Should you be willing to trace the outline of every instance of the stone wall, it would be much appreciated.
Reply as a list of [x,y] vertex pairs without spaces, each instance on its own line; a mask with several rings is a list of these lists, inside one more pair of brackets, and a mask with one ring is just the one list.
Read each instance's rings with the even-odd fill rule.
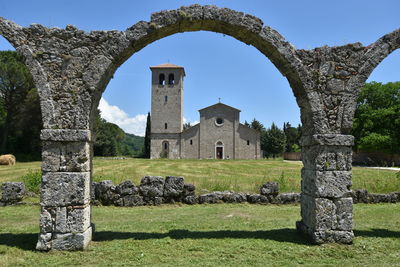
[[[275,182],[268,182],[261,186],[259,194],[255,194],[229,191],[216,191],[198,195],[195,191],[195,186],[191,184],[184,184],[184,177],[176,177],[168,176],[165,178],[157,176],[147,176],[142,178],[140,185],[136,186],[130,181],[125,181],[117,185],[113,185],[112,181],[108,180],[93,183],[92,202],[97,205],[133,206],[156,205],[167,203],[175,203],[179,202],[189,204],[243,203],[247,202],[254,204],[281,204],[300,203],[300,193],[279,193],[279,185]],[[362,188],[349,193],[348,197],[353,199],[353,203],[393,203],[400,202],[400,192],[394,192],[386,194],[372,194]]]
[[[167,176],[166,178],[157,176],[146,176],[142,178],[140,185],[136,186],[132,181],[127,180],[115,186],[110,180],[92,183],[91,202],[96,205],[132,206],[157,205],[170,203],[201,204],[232,203],[273,204],[283,204],[300,203],[300,193],[279,193],[279,185],[275,182],[268,182],[261,186],[259,194],[253,194],[240,192],[226,191],[216,191],[198,195],[193,184],[186,184],[183,177],[179,177]],[[1,185],[0,196],[0,206],[21,204],[24,197],[30,193],[25,190],[24,182],[6,182]],[[379,194],[369,193],[364,189],[358,189],[349,193],[349,197],[353,199],[353,203],[363,203],[367,204],[382,203],[395,203],[400,202],[400,192],[395,192],[384,194]],[[58,213],[58,217],[62,213],[66,214],[68,207],[62,209],[54,210],[51,208],[45,208],[46,212],[51,213]],[[79,211],[85,214],[85,208]]]

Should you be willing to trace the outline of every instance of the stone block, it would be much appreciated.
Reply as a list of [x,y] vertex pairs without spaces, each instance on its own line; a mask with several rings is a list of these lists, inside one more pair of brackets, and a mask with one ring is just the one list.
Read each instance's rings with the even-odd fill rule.
[[43,233],[49,233],[54,232],[54,222],[55,218],[54,209],[50,208],[51,209],[45,209],[47,208],[43,207],[41,209],[39,227],[40,225],[40,232]]
[[[225,24],[233,26],[229,27],[226,26],[227,30],[233,31],[235,26],[241,27],[246,29],[247,31],[255,33],[259,33],[262,29],[263,23],[260,19],[250,15],[235,11],[225,8],[219,8],[215,6],[203,6],[203,17],[204,23],[212,22],[213,26],[218,28]],[[211,28],[211,30],[216,30],[215,28]],[[217,20],[221,23],[216,23]],[[240,29],[236,29],[237,31]]]
[[83,232],[90,227],[91,210],[91,206],[81,207],[60,207],[56,208],[55,228],[55,232],[60,233],[66,233]]
[[122,198],[123,200],[123,206],[140,206],[144,205],[143,197],[138,195],[127,195]]
[[314,146],[304,147],[302,150],[302,160],[304,164],[305,168],[312,170],[323,171],[347,171],[351,170],[352,166],[352,148],[349,146],[327,146],[318,145]]
[[356,195],[357,199],[357,202],[360,203],[369,203],[369,194],[367,190],[363,189],[358,189],[354,191]]
[[266,196],[258,194],[252,194],[247,196],[247,200],[249,203],[256,204],[265,204],[269,203],[269,199]]
[[76,250],[81,250],[85,249],[88,245],[92,238],[92,229],[90,226],[86,231],[79,233],[69,233],[63,234],[57,233],[53,235],[52,246],[51,248],[55,250],[69,250],[67,251]]
[[91,155],[91,150],[89,142],[67,142],[43,141],[42,164],[42,170],[45,172],[86,172],[90,171],[91,167],[90,161]]
[[391,196],[388,194],[369,194],[369,202],[372,203],[387,203],[391,202]]
[[222,200],[227,203],[242,203],[247,201],[247,197],[246,194],[242,193],[230,193],[228,194],[224,194]]
[[296,224],[296,230],[302,233],[309,238],[311,242],[317,244],[330,243],[334,243],[351,244],[353,240],[354,236],[354,235],[353,231],[345,231],[329,230],[315,231],[309,227],[302,221],[297,221]]
[[295,203],[299,203],[300,201],[300,193],[282,193],[276,196],[275,201],[277,204],[284,204]]
[[183,203],[184,203],[191,205],[199,203],[198,202],[198,198],[195,196],[190,195],[183,198]]
[[165,181],[163,177],[157,176],[146,176],[141,179],[140,190],[142,196],[147,197],[162,197],[163,195],[164,187],[164,183]]
[[354,145],[354,136],[350,135],[334,134],[317,134],[313,135],[305,135],[301,137],[300,142],[301,146],[312,146],[316,145],[335,146],[350,146],[350,147]]
[[178,198],[183,194],[184,188],[184,179],[183,177],[167,176],[165,180],[164,189],[164,194],[163,192],[164,197],[169,198]]
[[336,212],[336,207],[333,201],[328,199],[322,198],[316,198],[303,194],[301,196],[301,215],[303,223],[309,227],[313,231],[322,231],[334,229],[336,228],[337,221]]
[[1,186],[1,192],[0,190],[1,195],[0,202],[4,203],[4,205],[11,205],[19,202],[22,200],[26,193],[25,187],[24,183],[20,182],[4,182]]
[[48,172],[43,174],[42,180],[41,195],[41,206],[67,206],[84,205],[89,203],[90,199],[90,173],[88,172],[75,173],[69,172]]
[[201,204],[214,204],[220,202],[220,198],[218,194],[214,193],[208,193],[210,194],[205,194],[198,196],[198,202]]
[[340,198],[350,193],[350,189],[352,184],[351,179],[351,172],[347,171],[324,171],[306,170],[304,167],[302,170],[302,192],[315,197],[319,197]]
[[279,194],[279,184],[276,182],[271,181],[273,182],[268,182],[262,185],[260,189],[260,194],[266,196],[275,196]]
[[40,137],[42,141],[63,141],[67,142],[80,141],[91,141],[91,131],[89,130],[81,129],[42,129]]
[[351,198],[340,198],[342,199],[335,200],[334,203],[336,207],[337,224],[336,227],[337,230],[346,231],[352,231],[353,227],[353,199]]
[[135,186],[133,182],[129,180],[128,180],[121,183],[115,187],[115,192],[118,194],[122,196],[131,195],[138,195],[139,193],[139,188],[136,186]]
[[195,194],[195,185],[191,184],[184,184],[183,196],[194,196]]
[[45,251],[47,251],[51,249],[52,241],[51,243],[52,233],[40,233],[39,236],[38,241],[36,245],[36,250]]

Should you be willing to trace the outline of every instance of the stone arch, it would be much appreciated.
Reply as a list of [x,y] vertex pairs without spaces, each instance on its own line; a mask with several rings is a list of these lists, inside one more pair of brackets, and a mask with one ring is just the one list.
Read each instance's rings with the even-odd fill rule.
[[65,250],[84,249],[90,241],[92,235],[90,203],[92,146],[91,121],[98,106],[101,95],[117,68],[136,52],[155,41],[175,33],[204,30],[226,34],[255,47],[270,60],[288,80],[300,109],[304,132],[301,140],[303,164],[302,176],[301,221],[297,222],[297,228],[316,243],[331,242],[351,243],[353,238],[352,223],[352,200],[349,196],[351,184],[351,162],[353,138],[350,134],[357,96],[360,88],[374,67],[385,57],[399,47],[399,30],[386,35],[370,46],[365,47],[358,43],[335,47],[324,46],[310,50],[297,50],[277,32],[268,26],[264,26],[261,20],[253,16],[225,8],[210,6],[193,5],[173,10],[153,13],[149,22],[142,21],[123,31],[100,31],[84,32],[70,25],[64,29],[48,28],[35,24],[28,27],[23,27],[0,17],[0,33],[20,52],[25,55],[27,65],[35,80],[40,95],[44,129],[40,135],[43,141],[40,232],[37,249],[44,250],[56,249]]
[[235,11],[227,8],[219,8],[215,6],[209,6],[194,5],[186,7],[182,7],[176,10],[162,11],[157,13],[153,13],[149,22],[141,21],[128,28],[121,34],[115,34],[109,42],[111,48],[113,44],[119,43],[118,49],[110,48],[108,57],[112,58],[112,63],[107,66],[108,82],[100,83],[96,90],[96,100],[91,107],[93,112],[97,106],[101,95],[116,69],[126,61],[131,56],[153,42],[163,38],[177,33],[197,31],[211,31],[229,35],[240,41],[253,46],[266,56],[288,80],[296,97],[300,109],[306,109],[311,111],[311,107],[308,105],[307,94],[303,87],[303,77],[307,70],[302,64],[296,53],[296,49],[276,31],[268,26],[264,26],[262,21],[258,18],[244,13]]
[[370,45],[366,47],[366,51],[362,60],[363,60],[364,64],[360,67],[360,78],[365,82],[368,78],[372,72],[384,59],[388,57],[391,53],[400,48],[400,28],[394,31],[383,36],[376,41]]

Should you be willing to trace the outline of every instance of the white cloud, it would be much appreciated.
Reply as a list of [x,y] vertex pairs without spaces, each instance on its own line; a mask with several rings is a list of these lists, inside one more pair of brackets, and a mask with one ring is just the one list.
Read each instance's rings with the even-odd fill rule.
[[184,117],[183,118],[183,122],[184,124],[188,122],[190,123],[191,126],[195,126],[194,125],[199,123],[199,121],[198,120],[192,121],[191,122],[189,121]]
[[99,104],[99,108],[101,112],[101,117],[107,121],[116,124],[126,132],[141,136],[145,135],[146,122],[147,118],[147,114],[139,114],[134,117],[129,117],[129,115],[124,111],[117,106],[111,105],[102,97]]

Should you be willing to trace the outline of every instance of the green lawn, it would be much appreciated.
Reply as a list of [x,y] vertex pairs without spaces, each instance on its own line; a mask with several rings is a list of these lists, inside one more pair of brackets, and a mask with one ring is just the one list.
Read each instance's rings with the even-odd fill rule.
[[[163,176],[172,175],[185,177],[186,183],[194,183],[197,187],[198,194],[204,189],[211,191],[226,190],[230,190],[244,192],[258,192],[260,185],[268,181],[276,181],[280,183],[281,188],[281,192],[300,192],[300,171],[303,163],[294,161],[284,161],[280,159],[272,160],[227,160],[223,161],[217,160],[168,160],[130,159],[120,160],[95,158],[93,162],[94,170],[94,180],[97,181],[109,179],[114,181],[116,184],[128,179],[133,180],[135,184],[139,184],[142,177],[146,175],[159,175]],[[400,191],[400,177],[396,175],[396,171],[371,169],[353,167],[353,189],[363,188],[373,193],[384,193],[396,191]],[[29,162],[27,163],[18,163],[14,166],[0,166],[0,182],[7,181],[21,181],[21,176],[31,171],[40,170],[40,162]]]
[[0,207],[0,266],[221,266],[400,266],[400,204],[378,204],[372,205],[358,204],[354,206],[355,237],[353,245],[328,244],[319,246],[309,244],[294,230],[295,221],[300,218],[298,205],[282,205],[220,204],[216,205],[164,205],[156,207],[137,207],[133,208],[111,207],[93,207],[93,220],[96,224],[95,240],[86,251],[72,252],[54,251],[47,253],[33,251],[37,240],[39,206]]

